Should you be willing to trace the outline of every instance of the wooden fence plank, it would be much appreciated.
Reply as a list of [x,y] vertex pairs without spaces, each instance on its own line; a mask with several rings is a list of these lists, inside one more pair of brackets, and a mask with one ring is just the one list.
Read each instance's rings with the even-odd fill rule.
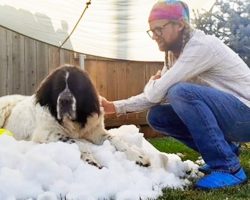
[[36,64],[37,69],[36,72],[36,88],[39,85],[42,80],[46,77],[49,72],[49,59],[48,54],[49,50],[48,49],[48,45],[43,43],[37,43],[36,48],[37,55]]
[[35,92],[36,82],[36,61],[37,57],[36,56],[36,43],[35,41],[28,38],[25,38],[25,78],[26,76],[25,83],[25,93],[29,95],[33,94],[34,90]]
[[12,33],[12,42],[13,40],[12,47],[12,51],[13,49],[12,56],[12,60],[13,78],[13,83],[12,94],[24,94],[25,83],[24,64],[24,37],[19,34],[15,33]]
[[145,76],[145,84],[146,84],[152,75],[156,74],[157,71],[162,69],[163,63],[164,62],[160,63],[162,62],[154,62],[150,63],[146,63],[145,68],[145,73],[146,71]]
[[97,73],[96,85],[97,89],[100,94],[101,95],[105,97],[106,97],[108,93],[107,90],[111,88],[108,88],[107,85],[107,79],[109,78],[107,72],[108,66],[107,62],[99,61],[97,61],[95,67],[99,70],[97,71],[98,75]]
[[91,79],[93,83],[97,89],[98,90],[97,86],[97,82],[98,70],[97,72],[98,68],[96,66],[96,60],[86,60],[85,63],[85,69],[88,73],[89,74]]
[[20,67],[19,73],[20,71],[20,87],[18,91],[19,94],[23,94],[23,95],[27,94],[25,92],[25,79],[27,79],[27,77],[25,77],[25,38],[24,36],[20,36],[20,46],[19,59],[20,57],[19,61]]
[[13,57],[12,40],[12,32],[7,30],[7,53],[8,57],[7,62],[7,89],[8,93],[6,94],[12,94],[13,92],[13,86],[14,88],[13,84],[14,80],[13,71],[13,63],[12,61]]
[[61,49],[60,50],[60,65],[69,64],[70,64],[71,58],[71,56],[72,52],[67,50]]
[[107,62],[106,69],[106,91],[107,89],[106,96],[111,100],[116,100],[116,99],[118,95],[118,86],[119,88],[117,77],[117,66],[115,62]]
[[0,96],[6,95],[7,93],[7,59],[7,35],[6,30],[0,27]]
[[51,46],[49,46],[48,55],[49,59],[48,57],[49,61],[48,60],[49,64],[49,72],[50,72],[54,69],[60,65],[60,52],[59,48]]
[[118,88],[117,86],[117,97],[113,99],[110,100],[118,100],[123,99],[128,97],[127,90],[127,81],[126,64],[127,66],[126,62],[116,62],[115,66],[117,70],[116,76]]
[[[129,97],[137,95],[143,92],[144,84],[145,72],[145,68],[143,65],[143,63],[135,62],[128,62],[127,69],[127,91]],[[132,113],[134,114],[128,114],[127,116],[127,120],[130,124],[131,122],[132,121],[136,121],[140,120],[138,114]],[[144,113],[141,120],[145,121],[145,115]]]

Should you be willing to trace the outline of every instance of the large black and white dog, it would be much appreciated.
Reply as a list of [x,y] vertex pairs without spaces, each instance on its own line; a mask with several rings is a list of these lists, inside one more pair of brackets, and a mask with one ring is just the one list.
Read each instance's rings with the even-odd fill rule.
[[30,96],[13,95],[5,96],[0,98],[0,127],[8,129],[13,133],[15,138],[19,140],[30,140],[40,143],[44,143],[60,141],[77,144],[81,153],[81,158],[87,162],[100,168],[103,166],[97,161],[89,150],[88,146],[89,142],[96,144],[102,144],[105,140],[109,140],[111,144],[115,146],[118,151],[122,151],[126,154],[127,158],[134,161],[138,164],[144,166],[150,166],[149,158],[140,149],[130,145],[117,137],[108,133],[104,127],[104,119],[103,112],[100,107],[98,95],[87,73],[77,67],[68,65],[64,65],[56,69],[43,80],[34,95]]

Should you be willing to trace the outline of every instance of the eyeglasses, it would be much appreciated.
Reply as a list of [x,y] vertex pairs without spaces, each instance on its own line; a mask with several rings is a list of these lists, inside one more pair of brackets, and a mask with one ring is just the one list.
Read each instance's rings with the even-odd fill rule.
[[152,40],[153,38],[154,33],[156,36],[162,36],[162,31],[165,27],[171,23],[173,22],[170,22],[172,21],[168,22],[164,24],[160,27],[157,27],[151,30],[148,30],[147,33]]

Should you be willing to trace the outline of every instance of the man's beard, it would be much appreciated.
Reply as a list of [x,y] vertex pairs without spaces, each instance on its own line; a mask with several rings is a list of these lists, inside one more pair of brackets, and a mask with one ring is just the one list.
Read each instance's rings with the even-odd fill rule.
[[164,46],[163,44],[163,48],[162,50],[166,52],[169,51],[176,52],[180,52],[183,46],[183,42],[182,35],[179,37],[174,41],[170,43],[166,43],[166,41]]

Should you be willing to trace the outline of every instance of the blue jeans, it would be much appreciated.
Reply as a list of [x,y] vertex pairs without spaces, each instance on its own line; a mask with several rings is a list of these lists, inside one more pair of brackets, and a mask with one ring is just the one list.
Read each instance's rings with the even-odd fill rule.
[[180,83],[171,87],[168,92],[166,97],[169,104],[158,105],[151,108],[148,113],[147,118],[149,125],[154,129],[166,135],[170,135],[200,153],[204,160],[211,168],[227,172],[233,172],[240,168],[240,162],[234,150],[238,148],[234,145],[234,142],[245,142],[250,141],[250,108],[232,95],[210,87],[187,83]]

